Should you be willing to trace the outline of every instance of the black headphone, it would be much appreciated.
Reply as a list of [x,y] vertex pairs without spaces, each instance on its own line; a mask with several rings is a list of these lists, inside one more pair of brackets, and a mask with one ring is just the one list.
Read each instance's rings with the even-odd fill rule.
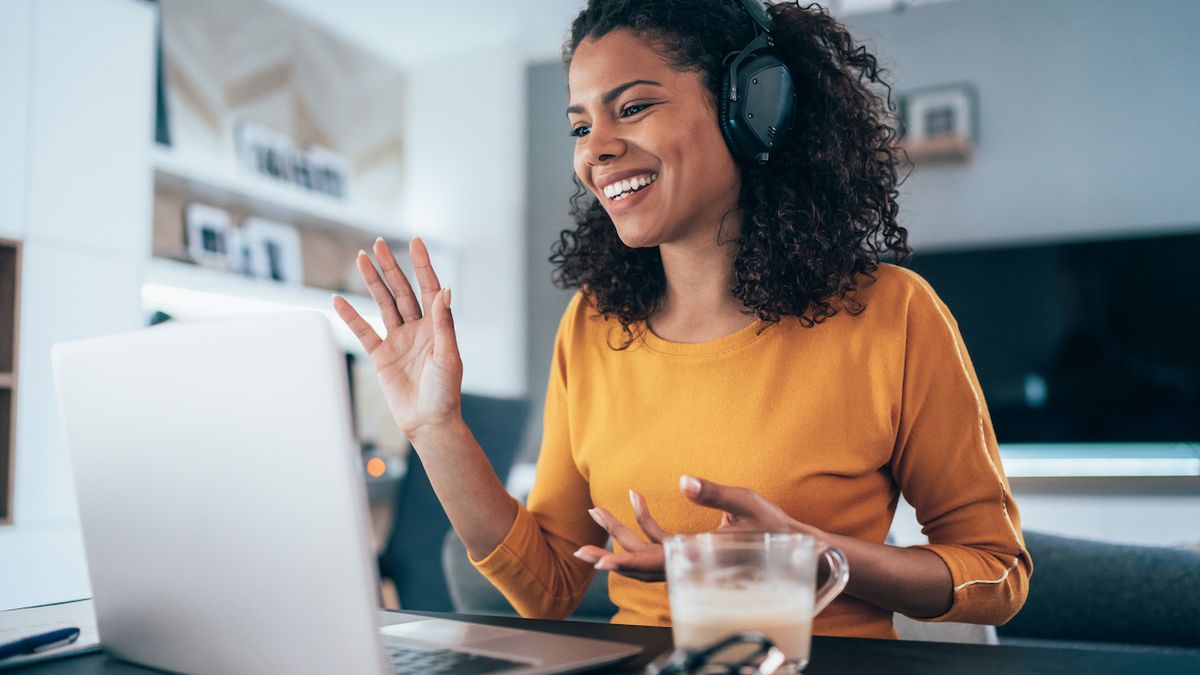
[[756,37],[743,48],[726,56],[723,66],[728,68],[723,77],[719,105],[719,124],[731,152],[738,161],[765,163],[773,150],[782,144],[791,130],[794,118],[795,94],[793,79],[786,65],[773,53],[772,20],[762,0],[741,0],[742,5],[754,21]]

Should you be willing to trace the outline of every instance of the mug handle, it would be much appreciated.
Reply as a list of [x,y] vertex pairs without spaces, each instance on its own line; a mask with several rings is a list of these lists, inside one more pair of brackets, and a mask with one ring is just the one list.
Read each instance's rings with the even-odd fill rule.
[[830,571],[829,575],[825,582],[817,591],[815,596],[812,614],[814,617],[824,609],[843,591],[849,580],[849,565],[844,555],[837,547],[825,546],[821,554],[828,564]]

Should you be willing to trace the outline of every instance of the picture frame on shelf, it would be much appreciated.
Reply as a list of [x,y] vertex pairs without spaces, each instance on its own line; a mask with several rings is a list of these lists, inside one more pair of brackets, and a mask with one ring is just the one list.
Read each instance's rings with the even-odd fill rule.
[[968,84],[953,84],[913,90],[900,96],[898,102],[901,132],[900,145],[912,160],[951,160],[964,161],[972,157],[978,136],[977,129],[977,97],[974,87]]
[[348,199],[348,185],[352,167],[347,157],[341,154],[320,146],[313,146],[304,151],[303,165],[308,175],[309,182],[308,189],[326,194],[341,199]]
[[240,240],[242,248],[243,269],[248,276],[294,285],[303,285],[303,264],[301,235],[295,227],[287,224],[256,217],[246,218],[241,229]]
[[331,149],[315,145],[303,150],[298,147],[289,135],[253,121],[243,119],[234,124],[234,139],[236,152],[240,165],[250,172],[270,178],[291,183],[307,191],[321,194],[343,201],[347,200],[352,165],[346,156]]
[[197,202],[191,202],[186,205],[184,214],[186,243],[188,258],[202,266],[224,271],[238,272],[242,269],[240,236],[229,212],[224,209]]

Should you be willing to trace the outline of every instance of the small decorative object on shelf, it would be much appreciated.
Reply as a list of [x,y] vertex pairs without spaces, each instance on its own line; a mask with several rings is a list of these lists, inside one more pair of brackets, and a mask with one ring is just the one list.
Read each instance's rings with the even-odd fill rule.
[[973,88],[966,83],[915,90],[901,96],[898,100],[902,134],[900,144],[912,160],[965,160],[970,158],[977,137],[976,122],[977,97]]
[[325,194],[340,200],[348,199],[348,184],[351,167],[346,156],[329,149],[315,145],[305,150],[297,148],[291,137],[286,134],[248,120],[239,120],[235,126],[235,143],[238,157],[242,166],[253,173],[292,183],[310,191]]
[[231,216],[226,210],[200,203],[189,203],[185,208],[185,217],[187,252],[190,258],[198,264],[216,269],[238,272],[242,270],[241,251],[238,231],[234,228]]
[[301,236],[295,228],[289,225],[260,218],[247,218],[243,224],[240,239],[242,248],[243,270],[249,276],[300,285],[303,281],[303,268],[301,242]]

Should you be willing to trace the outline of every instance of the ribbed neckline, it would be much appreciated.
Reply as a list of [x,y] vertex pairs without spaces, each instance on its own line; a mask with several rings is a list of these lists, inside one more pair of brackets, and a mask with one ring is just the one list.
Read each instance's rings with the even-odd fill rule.
[[686,343],[670,341],[655,335],[645,321],[640,323],[641,334],[640,341],[651,351],[663,354],[689,356],[711,356],[747,345],[765,334],[772,325],[760,319],[756,319],[747,326],[731,334],[715,340],[697,343]]

